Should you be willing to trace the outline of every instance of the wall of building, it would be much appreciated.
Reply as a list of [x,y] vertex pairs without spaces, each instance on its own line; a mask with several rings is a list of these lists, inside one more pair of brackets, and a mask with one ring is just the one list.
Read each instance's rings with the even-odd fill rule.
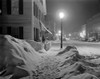
[[[33,4],[34,8],[34,12],[33,15],[34,13],[33,18],[33,22],[32,22],[34,27],[33,27],[35,31],[34,32],[34,40],[38,41],[42,41],[42,36],[44,36],[44,33],[41,31],[46,31],[44,30],[45,28],[45,15],[47,14],[46,11],[46,0],[34,0]],[[44,29],[43,30],[43,28],[44,28]],[[37,33],[37,31],[38,31],[38,32]],[[35,32],[36,32],[36,33],[35,34]],[[38,37],[37,38],[37,36],[38,36]]]
[[[38,41],[40,36],[42,24],[40,24],[45,22],[44,19],[44,15],[46,15],[46,0],[0,0],[0,4],[1,4],[0,6],[2,5],[2,7],[0,7],[0,10],[1,11],[0,16],[0,25],[1,31],[2,33],[0,34],[9,34],[16,37],[20,38],[20,37],[20,33],[22,36],[21,38],[24,39],[33,39],[31,40],[35,39],[35,41]],[[19,1],[22,1],[22,4],[19,5]],[[13,30],[18,30],[14,32],[13,31]],[[20,7],[21,9],[19,12]],[[9,6],[10,8],[7,7]],[[21,10],[21,14],[20,12]],[[3,28],[3,32],[2,30]]]
[[86,25],[86,30],[88,39],[89,37],[93,37],[97,39],[100,39],[100,14],[98,14],[94,16],[89,20],[88,21]]
[[[15,14],[13,11],[14,11],[13,9],[11,12],[11,14],[7,14],[7,5],[6,7],[7,3],[6,5],[7,1],[6,3],[7,0],[2,0],[2,15],[0,15],[0,26],[4,27],[6,31],[6,27],[9,27],[7,26],[12,27],[21,27],[19,26],[23,27],[23,35],[24,33],[23,38],[26,39],[32,39],[32,33],[31,35],[32,31],[31,29],[32,29],[31,25],[32,26],[31,22],[32,18],[32,0],[23,0],[23,13],[21,14],[20,15],[18,11],[16,11],[18,8],[18,6],[16,4],[17,2],[18,4],[18,0],[15,0],[15,3],[16,7],[15,5],[14,8],[15,10]],[[12,5],[11,8],[12,9]],[[14,5],[14,2],[13,4]]]

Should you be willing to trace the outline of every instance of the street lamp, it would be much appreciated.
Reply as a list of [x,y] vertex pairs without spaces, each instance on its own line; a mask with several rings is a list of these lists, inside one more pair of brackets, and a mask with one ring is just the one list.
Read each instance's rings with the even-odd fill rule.
[[0,10],[0,15],[2,12],[0,8]]
[[62,20],[64,17],[64,13],[62,12],[60,12],[59,15],[61,22],[61,45],[60,45],[62,49],[63,47],[63,39],[62,41],[63,35],[63,31],[62,24]]

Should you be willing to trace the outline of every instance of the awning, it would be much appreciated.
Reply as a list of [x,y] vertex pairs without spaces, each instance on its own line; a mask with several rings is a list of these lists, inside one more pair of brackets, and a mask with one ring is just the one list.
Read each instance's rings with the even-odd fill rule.
[[42,26],[45,30],[51,34],[53,33],[47,29],[44,24],[40,21]]

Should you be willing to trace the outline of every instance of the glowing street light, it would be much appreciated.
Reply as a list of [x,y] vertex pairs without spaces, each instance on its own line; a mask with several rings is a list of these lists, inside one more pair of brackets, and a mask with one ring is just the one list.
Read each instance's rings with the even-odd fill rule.
[[62,32],[63,34],[62,30],[63,32],[62,24],[62,20],[64,17],[64,13],[62,12],[60,12],[59,15],[61,22],[61,48],[63,48],[63,40],[62,39],[63,35]]
[[68,35],[71,36],[71,34]]
[[61,12],[59,14],[60,19],[63,19],[64,18],[64,14],[65,13]]
[[59,30],[58,33],[61,34],[61,30]]
[[85,38],[86,34],[86,31],[84,30],[80,33],[80,37]]

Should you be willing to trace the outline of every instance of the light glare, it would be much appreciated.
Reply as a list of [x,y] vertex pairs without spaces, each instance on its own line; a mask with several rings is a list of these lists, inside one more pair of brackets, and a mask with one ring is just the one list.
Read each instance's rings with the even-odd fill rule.
[[63,19],[64,18],[64,14],[65,13],[61,12],[59,14],[60,19]]

